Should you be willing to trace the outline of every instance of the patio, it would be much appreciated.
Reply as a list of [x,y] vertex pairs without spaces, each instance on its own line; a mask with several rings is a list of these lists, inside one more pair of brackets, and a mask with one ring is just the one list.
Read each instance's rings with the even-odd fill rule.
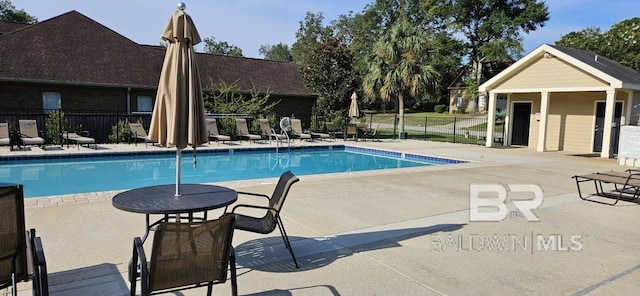
[[[640,229],[637,225],[638,203],[621,201],[616,207],[582,201],[578,196],[572,175],[607,170],[623,170],[613,159],[578,157],[566,152],[539,153],[526,148],[496,149],[477,146],[407,140],[403,141],[359,142],[347,144],[467,160],[473,161],[464,164],[381,171],[305,176],[292,188],[283,211],[283,218],[301,269],[296,269],[277,232],[265,236],[239,231],[233,235],[238,264],[238,287],[240,295],[428,295],[585,294],[604,295],[637,293],[640,276]],[[133,237],[144,234],[145,216],[117,210],[111,204],[111,199],[117,192],[101,193],[25,200],[27,228],[36,228],[43,241],[48,266],[51,295],[128,295],[127,265],[131,257]],[[508,202],[509,215],[501,222],[470,221],[470,184],[537,184],[543,189],[543,205],[532,211],[541,221],[529,222]],[[246,191],[271,193],[277,179],[217,183]],[[121,149],[166,149],[131,145],[103,146],[99,151]],[[96,152],[92,149],[71,147],[43,153],[71,153]],[[214,286],[214,295],[230,295],[230,282]],[[531,199],[531,193],[507,192],[507,199]],[[184,291],[179,295],[202,295],[205,288]],[[19,294],[29,295],[30,283],[21,283]],[[9,150],[0,153],[40,153],[38,148],[23,152]],[[295,141],[295,145],[321,145],[321,142],[311,143]],[[209,212],[209,218],[222,214],[221,210]],[[247,202],[246,197],[241,197],[238,202]],[[267,146],[251,143],[252,147]]]

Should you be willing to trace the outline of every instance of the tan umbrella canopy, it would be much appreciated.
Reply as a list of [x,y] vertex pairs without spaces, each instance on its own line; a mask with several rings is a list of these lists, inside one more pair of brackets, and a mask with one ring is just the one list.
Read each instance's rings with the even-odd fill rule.
[[189,146],[194,147],[194,167],[195,165],[195,148],[199,145],[207,142],[204,107],[199,73],[193,46],[202,41],[190,17],[184,11],[185,5],[180,3],[177,10],[171,16],[161,36],[168,44],[160,77],[156,99],[149,132],[150,139],[166,147],[176,147],[176,195],[179,195],[181,159],[181,150]]
[[356,117],[360,117],[360,113],[357,100],[358,97],[356,93],[354,92],[351,97],[351,101],[349,110],[348,115],[348,116],[352,118]]

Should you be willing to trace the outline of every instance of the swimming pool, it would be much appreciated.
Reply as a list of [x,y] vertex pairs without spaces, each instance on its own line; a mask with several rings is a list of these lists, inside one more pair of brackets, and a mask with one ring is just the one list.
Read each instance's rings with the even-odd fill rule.
[[[197,168],[193,168],[191,152],[185,151],[182,158],[182,183],[209,183],[227,181],[279,177],[285,171],[290,170],[297,175],[322,174],[355,171],[376,170],[459,163],[464,161],[373,149],[338,145],[334,146],[282,149],[278,152],[274,149],[232,149],[197,151]],[[105,153],[86,155],[44,157],[0,158],[0,182],[24,184],[25,197],[34,197],[129,189],[160,184],[175,184],[175,149],[151,153]]]

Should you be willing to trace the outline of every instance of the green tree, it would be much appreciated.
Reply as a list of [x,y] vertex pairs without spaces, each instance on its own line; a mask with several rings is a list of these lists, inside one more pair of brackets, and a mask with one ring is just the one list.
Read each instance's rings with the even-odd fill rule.
[[613,25],[608,31],[602,31],[597,27],[591,27],[578,31],[571,32],[561,37],[555,44],[561,46],[585,50],[601,55],[616,61],[623,65],[630,67],[640,72],[640,18],[636,17],[631,19],[625,20]]
[[388,37],[380,39],[374,46],[374,55],[370,63],[370,68],[364,79],[363,85],[365,93],[370,96],[378,95],[385,101],[397,100],[400,119],[400,131],[404,133],[404,109],[405,99],[410,98],[428,97],[434,94],[439,82],[439,75],[434,68],[426,62],[431,47],[428,38],[429,34],[423,29],[412,25],[408,19],[401,19],[391,27]]
[[[452,81],[457,77],[464,52],[464,48],[461,42],[453,38],[453,34],[437,26],[441,23],[432,11],[432,7],[422,5],[423,0],[379,0],[365,6],[362,12],[356,13],[350,12],[346,15],[342,15],[331,23],[334,34],[337,38],[348,45],[354,56],[354,70],[364,76],[369,70],[369,57],[373,55],[373,49],[375,42],[389,34],[390,28],[401,18],[407,19],[410,23],[427,31],[432,42],[430,54],[427,58],[427,63],[433,66],[440,75],[442,81]],[[448,104],[448,91],[446,83],[441,83],[437,91],[439,100]],[[432,106],[431,102],[419,99],[413,105],[413,109],[427,110]],[[365,96],[362,101],[371,108],[378,108],[381,101]]]
[[10,0],[0,0],[0,21],[14,22],[19,23],[34,24],[39,20],[35,17],[30,15],[23,10],[17,10]]
[[309,56],[309,59],[316,62],[310,64],[302,70],[306,85],[314,92],[321,94],[316,102],[314,110],[315,115],[319,115],[331,120],[338,116],[344,115],[351,94],[355,89],[358,79],[353,67],[353,57],[346,45],[331,37],[322,42],[317,43],[314,49]]
[[296,42],[292,45],[291,50],[294,62],[301,66],[301,68],[305,68],[306,66],[315,62],[309,58],[315,48],[316,44],[332,36],[332,30],[322,24],[324,17],[322,13],[315,14],[307,11],[304,21],[301,21],[299,29],[296,33]]
[[[275,118],[274,107],[281,101],[269,102],[271,91],[262,92],[254,88],[250,92],[243,91],[235,84],[228,84],[222,81],[215,83],[210,77],[207,89],[216,91],[204,91],[203,94],[204,105],[206,112],[217,114],[249,114],[256,118]],[[232,118],[223,118],[222,121],[223,132],[232,135],[236,134],[235,123]]]
[[568,47],[585,50],[598,53],[601,51],[604,38],[604,34],[599,27],[590,27],[579,31],[574,31],[562,36],[555,44],[561,46]]
[[204,53],[232,56],[243,57],[242,49],[237,46],[232,45],[225,41],[215,41],[215,37],[208,37],[203,39],[204,45]]
[[264,58],[268,60],[285,61],[289,62],[293,61],[293,56],[287,44],[281,43],[276,44],[278,45],[261,45],[259,49],[259,54],[265,57]]
[[482,71],[483,63],[508,60],[521,55],[523,50],[522,41],[522,34],[527,34],[543,26],[549,18],[548,7],[544,1],[532,0],[428,0],[423,2],[426,11],[437,19],[437,23],[443,28],[450,30],[452,34],[460,33],[464,36],[463,42],[468,50],[467,55],[473,74],[477,82],[482,82]]

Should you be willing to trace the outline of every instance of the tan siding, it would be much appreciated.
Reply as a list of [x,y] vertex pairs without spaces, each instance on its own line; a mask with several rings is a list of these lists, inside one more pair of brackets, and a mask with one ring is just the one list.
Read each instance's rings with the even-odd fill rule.
[[540,58],[529,66],[511,76],[503,83],[497,86],[496,89],[512,89],[551,88],[590,87],[599,86],[609,86],[605,82],[557,58],[548,59]]
[[549,120],[547,132],[547,149],[551,151],[573,151],[583,153],[587,153],[591,152],[593,144],[595,100],[604,100],[607,95],[603,92],[580,92],[578,93],[552,93],[549,109]]

